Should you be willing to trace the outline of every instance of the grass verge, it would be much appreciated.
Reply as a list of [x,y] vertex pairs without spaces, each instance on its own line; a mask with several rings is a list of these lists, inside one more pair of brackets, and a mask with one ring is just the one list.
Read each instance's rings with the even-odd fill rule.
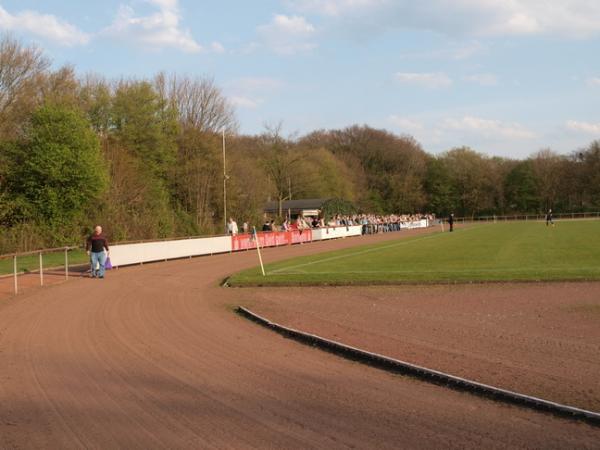
[[[17,268],[18,272],[27,272],[39,270],[39,254],[17,257]],[[43,254],[43,264],[44,268],[57,267],[64,267],[65,260],[64,255],[64,251],[59,251],[59,252]],[[73,250],[68,253],[69,266],[87,263],[89,258],[83,250]],[[7,258],[5,259],[0,259],[0,275],[13,274],[13,258]]]
[[258,267],[235,274],[227,280],[230,286],[392,284],[413,283],[455,283],[524,281],[600,280],[600,221],[571,221],[558,223],[555,227],[547,227],[543,222],[519,222],[482,225],[459,229],[452,233],[442,233],[406,238],[399,233],[399,240],[293,259],[266,265],[267,276],[263,277]]

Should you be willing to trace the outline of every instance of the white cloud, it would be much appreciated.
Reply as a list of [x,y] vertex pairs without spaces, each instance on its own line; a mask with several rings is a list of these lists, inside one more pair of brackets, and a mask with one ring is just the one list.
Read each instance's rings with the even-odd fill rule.
[[346,25],[365,27],[364,23],[371,23],[373,29],[397,28],[426,30],[455,35],[528,35],[539,34],[560,35],[579,38],[595,36],[600,34],[600,3],[596,0],[452,0],[358,0],[287,0],[296,10],[343,20]]
[[586,80],[587,85],[591,87],[600,87],[600,77],[591,77]]
[[459,119],[448,118],[443,121],[442,128],[446,130],[453,131],[464,132],[477,135],[489,139],[496,139],[500,138],[507,139],[532,139],[536,137],[536,134],[519,124],[506,123],[496,120],[485,119],[473,116],[465,116]]
[[485,73],[480,74],[475,74],[464,77],[465,81],[474,83],[482,86],[489,87],[498,85],[498,81],[497,77],[493,74]]
[[217,42],[212,42],[210,46],[211,50],[215,53],[225,53],[225,48],[221,43]]
[[464,45],[455,47],[449,51],[449,55],[452,59],[459,60],[463,60],[468,59],[485,51],[486,47],[481,43],[477,41],[475,41]]
[[415,119],[395,115],[391,115],[388,119],[388,122],[399,129],[403,132],[414,133],[422,132],[424,129],[424,125],[419,121]]
[[[158,11],[146,16],[136,16],[135,11],[129,6],[121,5],[115,20],[102,34],[110,37],[122,39],[155,49],[174,48],[187,53],[193,53],[205,50],[192,36],[190,31],[182,29],[180,25],[181,16],[177,0],[147,0],[147,2],[157,7]],[[216,47],[214,42],[211,49],[219,52],[222,47]]]
[[282,80],[268,77],[245,77],[233,81],[228,84],[233,89],[240,91],[263,92],[272,92],[281,89],[285,84]]
[[292,0],[287,2],[288,4],[303,11],[317,13],[330,16],[341,16],[353,12],[364,10],[368,10],[383,6],[384,6],[390,2],[383,0],[296,0]]
[[394,75],[395,80],[400,83],[405,84],[420,85],[431,89],[448,87],[452,85],[452,80],[444,73],[423,73],[403,72],[399,72]]
[[285,85],[284,81],[273,78],[265,77],[247,77],[231,81],[224,86],[229,94],[230,101],[237,107],[247,109],[256,109],[264,103],[265,99],[279,92]]
[[487,47],[478,41],[472,41],[472,42],[457,44],[450,44],[445,48],[436,50],[428,51],[408,52],[400,54],[399,57],[405,59],[414,59],[451,60],[460,61],[469,59],[487,51]]
[[156,5],[162,8],[169,9],[173,10],[178,8],[178,0],[147,0],[148,2]]
[[[426,146],[434,147],[441,151],[443,147],[466,145],[474,147],[488,148],[500,145],[512,148],[522,142],[530,143],[534,139],[539,137],[532,131],[519,124],[507,123],[497,120],[486,119],[470,115],[455,118],[437,114],[424,114],[426,115],[412,116],[392,115],[387,117],[387,122],[396,130],[413,136]],[[502,153],[502,150],[496,151]]]
[[261,99],[253,99],[248,97],[240,96],[233,96],[228,99],[235,107],[247,109],[256,109],[264,101]]
[[303,17],[299,16],[289,16],[279,14],[275,15],[270,23],[266,25],[259,26],[257,30],[259,35],[266,46],[277,53],[287,55],[309,51],[315,48],[316,45],[313,39],[316,32],[315,27]]
[[578,122],[580,121],[569,120],[566,124],[567,128],[574,131],[582,132],[595,135],[600,136],[600,123]]
[[89,40],[89,35],[80,30],[75,26],[53,15],[39,13],[39,12],[27,10],[12,15],[0,6],[0,30],[5,31],[25,32],[57,43],[61,45],[70,46],[87,44]]

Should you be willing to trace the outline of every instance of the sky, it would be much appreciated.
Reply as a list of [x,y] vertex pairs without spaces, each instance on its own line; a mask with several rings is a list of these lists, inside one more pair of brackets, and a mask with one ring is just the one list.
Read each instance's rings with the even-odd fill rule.
[[161,72],[212,78],[235,106],[241,133],[256,134],[281,123],[285,135],[300,135],[319,129],[343,128],[357,123],[415,137],[427,152],[437,154],[463,145],[488,155],[524,158],[546,147],[564,154],[583,148],[600,137],[600,0],[245,0],[196,1],[190,0],[105,0],[99,3],[70,0],[0,0],[0,31],[41,47],[57,67],[72,64],[80,75],[94,72],[110,78],[147,78]]

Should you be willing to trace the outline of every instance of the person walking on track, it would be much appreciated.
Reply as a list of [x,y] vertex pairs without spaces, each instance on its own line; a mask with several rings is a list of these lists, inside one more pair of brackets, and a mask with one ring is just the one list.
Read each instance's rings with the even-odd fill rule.
[[[105,275],[105,268],[106,260],[109,250],[108,242],[102,231],[102,227],[98,225],[95,228],[93,233],[88,238],[86,242],[86,251],[89,257],[90,255],[91,273],[91,277],[103,279]],[[95,270],[97,266],[99,270]]]

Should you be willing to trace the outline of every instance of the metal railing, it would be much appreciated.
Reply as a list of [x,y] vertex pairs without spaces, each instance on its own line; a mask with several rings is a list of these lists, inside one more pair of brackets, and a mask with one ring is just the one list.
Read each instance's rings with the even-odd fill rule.
[[12,274],[14,282],[14,294],[17,295],[19,291],[18,277],[20,272],[18,270],[18,258],[28,256],[39,255],[39,278],[40,286],[44,286],[44,271],[43,256],[44,254],[64,252],[64,272],[65,280],[69,280],[69,252],[73,250],[80,249],[80,247],[74,246],[63,247],[25,252],[20,252],[4,255],[0,255],[0,259],[12,259],[13,263],[13,274]]
[[[491,215],[485,216],[463,217],[457,218],[454,220],[461,223],[468,222],[493,222],[516,221],[544,221],[546,218],[546,214],[517,214],[515,215]],[[553,220],[563,220],[586,219],[600,218],[600,212],[585,212],[581,213],[553,213]]]

